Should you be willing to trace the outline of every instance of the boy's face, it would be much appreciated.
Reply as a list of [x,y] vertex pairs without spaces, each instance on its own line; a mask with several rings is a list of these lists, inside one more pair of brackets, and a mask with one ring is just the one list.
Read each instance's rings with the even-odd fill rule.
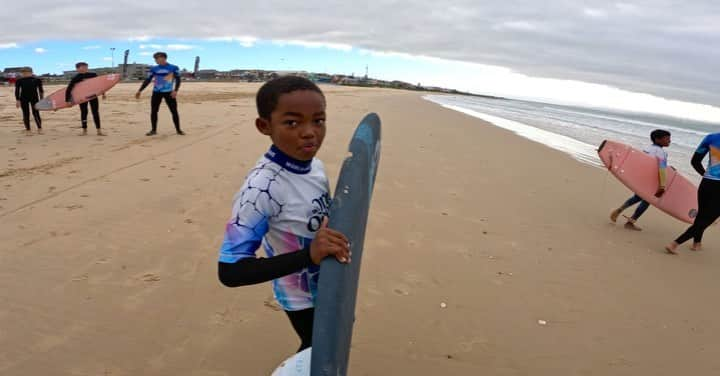
[[270,137],[275,146],[289,156],[297,160],[306,161],[312,160],[320,148],[324,139],[326,131],[326,116],[325,112],[326,104],[322,95],[312,90],[300,90],[289,93],[283,94],[278,98],[278,104],[269,119],[257,118],[256,126],[260,132]]
[[671,142],[671,136],[667,136],[659,138],[656,141],[659,146],[666,147],[670,146]]
[[159,65],[165,65],[167,61],[167,58],[163,56],[159,56],[155,57],[155,62]]
[[80,73],[87,73],[88,69],[88,66],[86,65],[81,65],[77,67],[77,71]]

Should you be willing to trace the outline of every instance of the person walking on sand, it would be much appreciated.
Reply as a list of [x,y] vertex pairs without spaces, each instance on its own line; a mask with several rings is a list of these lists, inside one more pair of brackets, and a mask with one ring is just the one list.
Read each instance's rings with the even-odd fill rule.
[[[97,132],[97,136],[106,136],[101,130],[101,127],[99,111],[99,101],[96,97],[87,102],[84,102],[79,105],[81,113],[82,135],[87,135],[87,126],[88,106],[89,104],[92,111],[93,119]],[[98,76],[96,73],[88,71],[88,64],[84,62],[78,62],[76,65],[77,74],[72,79],[67,87],[65,100],[68,104],[73,105],[72,92],[74,86],[86,79],[93,78]],[[103,100],[107,98],[103,92],[102,96]]]
[[39,111],[35,109],[35,104],[41,99],[43,99],[44,93],[42,82],[39,78],[35,77],[31,68],[27,67],[21,70],[22,77],[15,81],[15,89],[16,107],[22,109],[23,118],[23,122],[26,130],[26,134],[31,134],[30,121],[30,114],[32,114],[36,124],[38,134],[42,134],[42,123]]
[[167,62],[167,54],[164,52],[156,52],[153,56],[157,64],[151,68],[149,75],[135,95],[138,100],[143,90],[154,80],[154,86],[151,101],[151,130],[145,135],[152,136],[157,134],[157,129],[158,113],[161,102],[164,99],[172,115],[173,122],[178,135],[185,135],[185,133],[181,130],[176,97],[181,84],[181,73],[178,67]]
[[[702,249],[702,241],[705,230],[720,217],[720,133],[714,133],[705,137],[699,145],[691,159],[691,164],[697,173],[703,177],[697,192],[698,206],[698,212],[693,224],[682,234],[665,248],[668,253],[675,254],[678,246],[686,242],[692,238],[694,242],[690,249],[694,251],[698,251]],[[703,160],[709,153],[709,158],[707,170],[703,165]]]
[[[645,153],[655,157],[658,163],[658,174],[659,182],[658,189],[655,195],[658,198],[663,196],[665,192],[666,182],[667,154],[664,148],[669,146],[671,142],[671,134],[667,130],[653,130],[650,136],[652,144],[644,150]],[[637,221],[651,205],[636,194],[626,201],[618,208],[612,211],[610,218],[612,222],[616,222],[623,211],[637,204],[639,204],[634,213],[631,217],[626,217],[627,221],[624,227],[629,230],[642,231],[636,224]]]
[[[265,83],[259,90],[256,97],[258,116],[255,122],[256,129],[271,140],[271,146],[248,174],[242,187],[235,197],[230,218],[227,223],[218,263],[218,278],[227,287],[238,287],[272,281],[275,298],[286,314],[301,342],[298,352],[311,346],[314,321],[314,304],[320,270],[319,266],[324,257],[333,257],[342,263],[351,263],[348,239],[342,234],[327,227],[330,198],[329,186],[323,163],[315,156],[322,146],[326,131],[326,101],[322,90],[306,78],[285,76]],[[256,253],[263,246],[268,258],[257,258]]]

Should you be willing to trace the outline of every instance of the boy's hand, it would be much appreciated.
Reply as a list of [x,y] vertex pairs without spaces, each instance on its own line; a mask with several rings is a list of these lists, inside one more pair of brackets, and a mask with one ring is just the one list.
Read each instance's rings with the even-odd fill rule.
[[142,93],[138,91],[137,93],[136,91],[135,97],[136,99],[140,99],[141,94]]
[[104,92],[102,95],[102,100],[106,100],[107,98],[106,94]]
[[665,188],[663,187],[659,187],[655,195],[655,197],[659,198],[663,196],[665,192]]
[[327,227],[328,221],[327,216],[323,220],[322,224],[310,246],[310,255],[313,263],[319,265],[324,258],[330,256],[334,256],[340,263],[350,263],[350,252],[348,239],[341,233]]
[[172,98],[176,98],[177,96],[177,91],[173,91],[172,90],[171,95]]
[[21,101],[16,101],[16,108],[20,108],[21,106]]

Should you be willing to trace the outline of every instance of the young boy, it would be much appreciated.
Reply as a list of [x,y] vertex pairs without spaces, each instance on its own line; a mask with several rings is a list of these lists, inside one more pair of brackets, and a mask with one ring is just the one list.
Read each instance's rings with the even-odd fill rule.
[[[94,122],[98,136],[104,136],[101,129],[99,110],[99,102],[97,98],[93,98],[92,100],[80,104],[82,131],[83,136],[87,135],[87,126],[88,104],[89,102],[91,108]],[[71,79],[66,91],[66,97],[65,99],[68,104],[72,105],[72,91],[75,85],[86,79],[97,77],[98,75],[93,72],[88,72],[88,64],[84,62],[78,62],[76,65],[77,74]],[[101,98],[106,99],[105,93]]]
[[157,130],[158,112],[163,98],[171,112],[177,135],[186,135],[182,130],[181,131],[176,98],[181,82],[181,73],[178,67],[167,62],[167,54],[164,52],[156,52],[153,56],[158,65],[152,67],[148,76],[135,95],[136,99],[139,99],[142,91],[147,87],[154,78],[154,87],[151,102],[151,130],[145,135],[152,136],[157,134]]
[[[229,288],[272,281],[275,298],[286,313],[301,342],[298,352],[311,346],[315,297],[320,263],[323,258],[331,256],[344,263],[350,263],[350,253],[348,239],[340,233],[327,227],[327,217],[330,201],[328,182],[322,162],[314,157],[321,146],[326,132],[325,98],[323,93],[315,84],[304,78],[285,76],[268,82],[261,87],[256,98],[258,114],[256,129],[271,139],[273,145],[249,173],[240,191],[235,195],[231,218],[226,227],[224,240],[220,250],[218,273],[220,281]],[[268,258],[256,258],[256,253],[262,243]]]
[[[650,136],[652,143],[644,152],[657,158],[658,167],[659,187],[655,195],[658,199],[665,193],[667,158],[667,152],[662,148],[670,146],[671,140],[671,134],[667,131],[658,129],[653,131]],[[626,229],[637,231],[642,229],[636,226],[637,221],[649,207],[649,203],[635,194],[629,199],[619,208],[615,210],[611,213],[610,218],[614,223],[623,211],[632,206],[639,203],[635,213],[630,217],[625,225]]]
[[42,123],[39,111],[35,110],[35,104],[44,97],[44,92],[41,80],[34,76],[31,68],[28,67],[21,70],[22,77],[16,80],[15,85],[15,89],[16,107],[22,109],[24,126],[27,134],[31,134],[30,120],[31,111],[37,127],[38,134],[42,134]]

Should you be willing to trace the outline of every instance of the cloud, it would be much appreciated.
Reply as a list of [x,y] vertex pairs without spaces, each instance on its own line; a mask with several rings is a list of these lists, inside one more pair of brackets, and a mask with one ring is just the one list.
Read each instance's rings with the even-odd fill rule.
[[283,46],[289,45],[292,46],[298,46],[308,48],[322,48],[335,50],[348,52],[352,50],[352,46],[347,44],[336,43],[318,42],[312,41],[290,40],[273,40],[272,43],[276,45]]
[[593,8],[584,8],[583,10],[583,14],[588,17],[598,19],[605,18],[608,16],[607,12],[601,9]]
[[197,46],[182,44],[167,44],[165,48],[170,51],[181,51],[192,50],[197,48]]
[[215,37],[207,38],[208,41],[215,42],[235,42],[239,44],[244,47],[253,47],[258,40],[258,38],[250,36],[226,36],[222,37]]
[[16,43],[12,42],[8,43],[0,43],[0,49],[8,49],[13,48],[17,48],[20,46]]
[[34,49],[34,52],[38,54],[43,54],[47,52],[48,51],[44,48],[40,47]]
[[509,21],[498,23],[493,26],[493,29],[499,31],[504,31],[508,30],[513,31],[534,31],[538,29],[538,26],[528,21],[524,21],[520,20],[521,21]]
[[619,3],[615,3],[615,7],[619,12],[629,14],[638,12],[638,8],[636,5],[628,3],[618,2]]
[[98,45],[88,45],[90,46],[85,46],[81,48],[84,50],[94,50],[102,48],[102,46]]
[[152,56],[153,54],[153,52],[143,51],[138,54],[141,56]]
[[143,44],[139,45],[140,50],[141,49],[165,50],[172,51],[179,51],[192,50],[198,48],[197,46],[184,44],[169,44],[165,45],[157,44]]
[[152,37],[145,35],[143,36],[137,36],[126,38],[131,42],[146,42],[151,40],[152,38]]
[[105,61],[111,61],[113,60],[112,57],[103,57],[102,60]]
[[[49,7],[46,0],[26,0],[13,4],[13,12],[31,14],[41,27],[28,28],[25,19],[6,17],[3,22],[0,44],[16,43],[24,44],[61,37],[75,39],[93,29],[92,40],[120,40],[148,44],[150,40],[177,38],[181,42],[238,36],[252,36],[264,41],[306,41],[315,45],[334,46],[339,50],[360,49],[426,56],[509,68],[528,76],[590,82],[686,101],[696,101],[709,104],[720,103],[720,76],[716,73],[720,62],[720,49],[710,47],[720,45],[720,34],[715,27],[720,9],[720,2],[713,0],[697,0],[680,3],[668,0],[585,0],[581,2],[542,2],[535,0],[446,0],[416,0],[409,2],[378,0],[368,7],[350,7],[344,2],[277,0],[271,4],[255,3],[242,7],[242,23],[234,11],[207,12],[207,9],[237,9],[236,3],[228,0],[206,0],[181,6],[160,8],[156,3],[145,1],[124,1],[121,6],[109,7],[103,2],[84,0],[62,2],[62,6]],[[241,45],[254,45],[256,39],[230,40]]]

